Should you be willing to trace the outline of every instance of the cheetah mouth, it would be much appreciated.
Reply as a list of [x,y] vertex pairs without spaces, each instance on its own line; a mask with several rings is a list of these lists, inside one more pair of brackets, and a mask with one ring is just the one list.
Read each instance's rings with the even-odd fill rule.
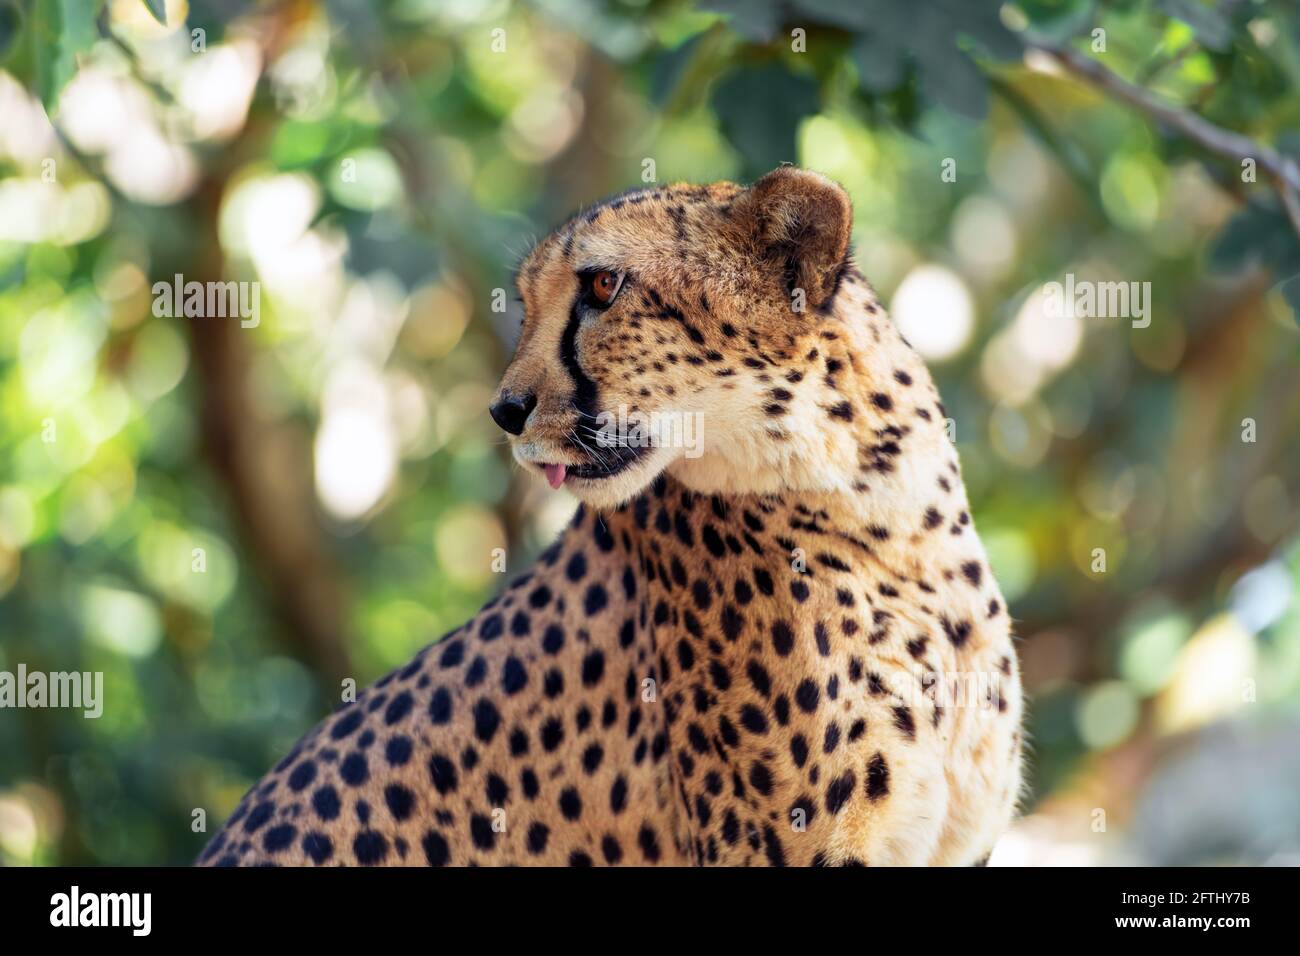
[[610,479],[625,472],[634,464],[641,459],[649,448],[645,447],[626,447],[620,446],[607,449],[597,453],[599,457],[593,460],[573,465],[544,463],[538,463],[552,489],[558,489],[568,481],[598,482]]

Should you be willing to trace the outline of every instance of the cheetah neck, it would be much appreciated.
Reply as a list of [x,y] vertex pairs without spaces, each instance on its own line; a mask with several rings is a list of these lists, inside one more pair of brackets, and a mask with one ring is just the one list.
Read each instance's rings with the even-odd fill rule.
[[956,453],[949,436],[946,412],[928,369],[891,322],[865,278],[850,271],[829,315],[815,319],[784,354],[763,357],[772,367],[752,375],[739,400],[751,406],[780,401],[787,413],[765,426],[766,439],[752,446],[728,436],[727,448],[676,462],[668,472],[687,489],[735,503],[761,497],[766,508],[788,511],[788,521],[796,525],[812,521],[860,547],[905,575],[914,577],[967,551],[974,535]]
[[[636,578],[631,621],[636,621],[628,688],[652,686],[663,711],[664,799],[678,843],[700,863],[802,862],[845,858],[839,847],[859,844],[871,817],[840,810],[883,805],[890,787],[903,786],[906,767],[890,742],[947,739],[926,735],[956,733],[967,715],[917,700],[923,673],[1007,669],[1011,655],[1005,611],[968,518],[956,510],[961,484],[952,482],[942,521],[866,508],[850,494],[702,495],[665,475],[628,506],[595,516],[607,543],[617,542]],[[890,844],[867,850],[871,862],[906,862],[912,849]],[[813,820],[808,841],[790,839],[788,815],[798,809]],[[573,530],[579,541],[593,533],[580,518]],[[733,796],[755,812],[723,808]]]

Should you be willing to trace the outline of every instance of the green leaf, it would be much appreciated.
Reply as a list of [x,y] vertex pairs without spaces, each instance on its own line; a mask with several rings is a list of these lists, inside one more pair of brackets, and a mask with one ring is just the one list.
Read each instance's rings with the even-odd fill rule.
[[871,93],[881,93],[896,89],[904,79],[904,55],[902,47],[876,34],[866,34],[859,39],[852,49],[853,59],[858,69],[861,85]]
[[766,172],[784,162],[797,162],[796,132],[801,119],[816,112],[819,106],[818,88],[810,78],[789,73],[775,64],[758,67],[738,69],[720,82],[713,93],[712,105],[724,134],[740,154],[748,174],[757,175]]
[[1230,48],[1232,41],[1232,27],[1227,17],[1213,6],[1194,0],[1160,0],[1159,6],[1169,16],[1185,23],[1192,28],[1199,42],[1207,48],[1217,52],[1223,52]]
[[1279,289],[1285,301],[1289,304],[1296,319],[1300,322],[1300,274],[1297,274],[1279,284]]
[[63,89],[76,73],[78,56],[89,50],[98,37],[96,21],[104,0],[36,0],[32,7],[30,35],[36,67],[36,88],[48,115],[54,115]]
[[150,13],[160,25],[166,25],[166,5],[165,0],[143,0],[144,4]]
[[966,37],[973,41],[982,52],[995,59],[1004,62],[1017,61],[1023,57],[1024,49],[1021,39],[1002,23],[997,4],[970,3],[965,0],[941,0],[939,6],[947,8],[946,13],[952,33]]
[[1082,33],[1089,32],[1097,23],[1096,0],[1025,0],[1021,0],[1020,8],[1030,22],[1026,33],[1038,38],[1061,44]]
[[943,60],[932,59],[926,63],[922,78],[923,89],[940,104],[955,113],[973,119],[982,119],[987,115],[988,101],[988,85],[984,76],[966,54],[955,49]]
[[12,0],[0,0],[0,60],[2,60],[10,47],[21,26],[22,17],[20,10]]
[[798,11],[821,23],[852,30],[860,31],[869,28],[872,24],[870,12],[865,6],[852,3],[846,3],[841,0],[794,0],[793,6]]
[[729,16],[729,25],[735,32],[747,40],[758,43],[765,43],[773,39],[781,25],[781,14],[774,0],[707,0],[701,4],[702,9],[718,12]]
[[699,34],[682,43],[676,48],[665,52],[652,62],[649,85],[651,101],[661,108],[677,88],[698,50],[703,34]]
[[1279,207],[1250,204],[1231,218],[1218,237],[1210,254],[1210,264],[1218,271],[1234,271],[1251,265],[1263,265],[1271,269],[1279,277],[1291,275],[1300,270],[1300,245],[1284,212]]

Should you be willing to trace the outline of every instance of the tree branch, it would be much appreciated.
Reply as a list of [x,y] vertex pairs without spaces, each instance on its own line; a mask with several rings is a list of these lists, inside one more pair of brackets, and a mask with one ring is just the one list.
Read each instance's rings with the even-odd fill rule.
[[1295,233],[1300,237],[1300,164],[1269,146],[1257,142],[1242,134],[1218,126],[1189,110],[1163,101],[1148,90],[1123,79],[1096,61],[1072,49],[1037,40],[1029,40],[1028,49],[1040,51],[1058,63],[1074,76],[1079,77],[1156,120],[1207,151],[1238,162],[1246,158],[1251,159],[1272,178]]

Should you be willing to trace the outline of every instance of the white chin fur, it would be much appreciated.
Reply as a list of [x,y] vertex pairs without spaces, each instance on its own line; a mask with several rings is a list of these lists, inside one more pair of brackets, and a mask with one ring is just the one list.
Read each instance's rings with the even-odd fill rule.
[[627,502],[646,488],[671,462],[675,454],[672,449],[654,448],[624,471],[610,478],[595,480],[572,478],[566,480],[564,487],[586,505],[599,509],[612,509]]

